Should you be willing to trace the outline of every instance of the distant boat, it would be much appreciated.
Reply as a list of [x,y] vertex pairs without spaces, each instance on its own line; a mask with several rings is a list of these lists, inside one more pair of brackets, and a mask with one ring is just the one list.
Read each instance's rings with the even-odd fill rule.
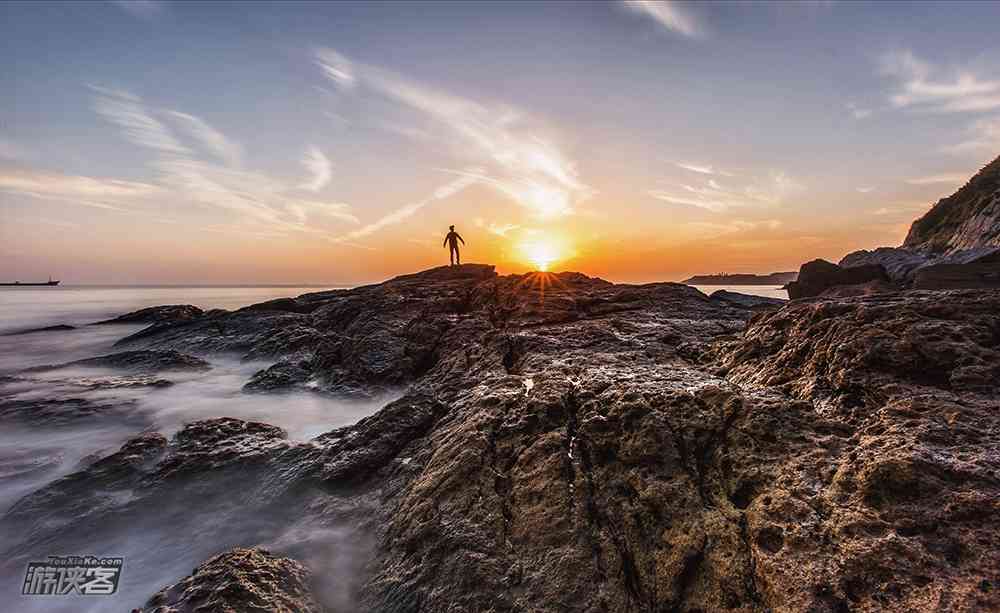
[[53,280],[50,276],[48,282],[35,282],[23,283],[19,281],[11,282],[0,282],[0,286],[56,286],[61,282],[58,280]]

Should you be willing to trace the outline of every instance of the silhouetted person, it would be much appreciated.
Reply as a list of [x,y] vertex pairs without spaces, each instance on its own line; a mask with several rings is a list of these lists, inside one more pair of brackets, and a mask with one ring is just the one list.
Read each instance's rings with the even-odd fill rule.
[[448,245],[450,249],[450,259],[451,265],[461,264],[460,259],[460,253],[458,245],[459,240],[465,246],[464,240],[454,229],[454,225],[451,225],[444,241],[443,246]]

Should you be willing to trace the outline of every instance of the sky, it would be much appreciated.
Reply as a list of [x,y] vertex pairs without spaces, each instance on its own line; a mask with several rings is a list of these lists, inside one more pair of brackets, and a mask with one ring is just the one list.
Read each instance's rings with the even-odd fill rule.
[[784,271],[818,257],[836,261],[852,250],[900,244],[911,222],[1000,153],[1000,3],[865,2],[237,3],[149,2],[0,3],[0,280],[59,278],[69,284],[363,283],[447,263],[443,237],[452,223],[464,239],[463,261],[495,264],[501,274],[547,267],[627,282],[680,280],[692,274]]

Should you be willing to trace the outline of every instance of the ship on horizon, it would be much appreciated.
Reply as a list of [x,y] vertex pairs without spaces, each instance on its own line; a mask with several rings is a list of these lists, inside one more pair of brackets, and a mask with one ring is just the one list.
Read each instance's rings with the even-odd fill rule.
[[34,286],[56,286],[61,282],[58,280],[53,280],[50,276],[47,282],[23,282],[19,281],[9,282],[0,282],[0,286],[16,286],[20,287],[25,286],[29,287]]

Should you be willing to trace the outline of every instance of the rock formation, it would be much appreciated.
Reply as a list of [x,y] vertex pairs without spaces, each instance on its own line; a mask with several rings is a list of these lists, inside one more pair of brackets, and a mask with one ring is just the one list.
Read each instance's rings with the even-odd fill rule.
[[275,556],[271,552],[258,548],[236,548],[212,558],[195,569],[190,576],[154,595],[143,609],[135,609],[132,613],[193,613],[201,611],[224,613],[239,613],[247,611],[265,611],[275,613],[322,613],[323,609],[314,601],[309,590],[310,572],[301,564],[293,560]]
[[911,287],[920,272],[929,267],[944,266],[948,268],[923,273],[921,284],[927,288],[953,288],[996,287],[992,274],[1000,272],[1000,157],[986,166],[956,193],[939,201],[922,217],[914,221],[901,248],[883,247],[871,251],[863,250],[846,255],[839,263],[841,267],[854,267],[866,265],[882,265],[894,283]]
[[871,264],[849,267],[843,267],[823,260],[817,259],[802,265],[796,281],[789,282],[785,287],[791,299],[795,299],[822,295],[825,291],[838,286],[853,286],[865,284],[889,284],[889,277],[884,268],[878,264]]
[[939,201],[923,216],[913,223],[902,247],[910,250],[935,254],[947,254],[987,247],[1000,247],[1000,156],[986,166],[953,195]]
[[[254,376],[248,387],[259,392],[302,388],[335,395],[373,394],[392,387],[404,393],[373,416],[306,441],[290,441],[274,426],[226,418],[194,422],[169,439],[150,432],[23,499],[0,522],[6,533],[19,535],[4,552],[5,577],[54,541],[68,551],[114,535],[115,527],[167,518],[180,532],[193,525],[224,535],[235,544],[265,544],[283,557],[241,548],[212,558],[186,578],[179,572],[145,610],[508,611],[967,611],[1000,609],[1000,462],[995,451],[1000,445],[1000,290],[921,292],[798,301],[761,309],[673,284],[617,285],[575,273],[498,276],[486,265],[435,269],[356,289],[316,293],[247,309],[156,325],[121,342],[136,351],[176,351],[203,357],[224,352],[275,363]],[[309,544],[287,537],[301,527],[346,531],[353,567],[333,574]],[[222,517],[256,517],[250,532],[231,521],[200,525],[223,510]]]

